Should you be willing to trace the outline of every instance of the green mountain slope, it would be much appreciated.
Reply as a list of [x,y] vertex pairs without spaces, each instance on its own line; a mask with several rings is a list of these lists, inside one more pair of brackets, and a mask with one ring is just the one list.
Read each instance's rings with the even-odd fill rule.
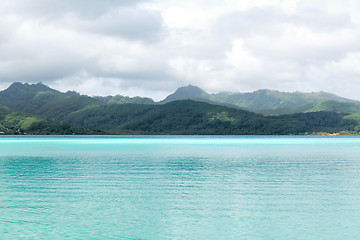
[[60,121],[66,114],[86,108],[102,105],[103,103],[90,97],[77,94],[73,92],[63,93],[50,88],[40,83],[31,85],[19,83],[13,83],[10,87],[0,93],[0,103],[15,110],[43,116],[54,121]]
[[215,94],[210,94],[197,87],[189,85],[189,86],[180,88],[174,93],[170,95],[160,103],[166,103],[172,101],[185,99],[189,99],[205,101],[210,101],[216,103],[233,105],[244,109],[255,110],[260,110],[284,108],[290,108],[302,106],[313,103],[316,103],[324,101],[331,100],[342,102],[353,102],[351,100],[337,96],[333,94],[322,92],[311,93],[291,92],[283,92],[272,90],[260,90],[249,93],[238,93],[222,92]]
[[188,99],[199,100],[211,100],[211,95],[206,92],[200,88],[192,85],[188,85],[188,86],[179,88],[172,94],[171,94],[164,99],[165,100],[160,101],[160,103],[167,103],[172,101]]
[[289,114],[300,113],[315,112],[324,111],[340,113],[345,113],[360,114],[360,102],[346,102],[328,101],[318,102],[320,103],[309,104],[304,106],[292,108],[286,108],[274,109],[258,111],[256,112],[266,115],[278,115]]
[[360,102],[354,102],[348,103],[332,101],[324,101],[326,102],[322,102],[314,104],[313,105],[308,107],[309,108],[303,112],[310,112],[325,111],[341,113],[359,113],[360,115]]

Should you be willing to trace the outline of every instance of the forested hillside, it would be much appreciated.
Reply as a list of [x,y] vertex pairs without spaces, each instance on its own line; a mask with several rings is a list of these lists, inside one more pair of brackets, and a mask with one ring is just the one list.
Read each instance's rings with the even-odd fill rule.
[[0,130],[1,134],[12,135],[62,135],[85,134],[102,134],[104,131],[86,129],[81,127],[77,127],[71,126],[67,124],[61,124],[52,122],[45,119],[41,117],[32,115],[25,113],[20,113],[12,110],[7,107],[0,105]]

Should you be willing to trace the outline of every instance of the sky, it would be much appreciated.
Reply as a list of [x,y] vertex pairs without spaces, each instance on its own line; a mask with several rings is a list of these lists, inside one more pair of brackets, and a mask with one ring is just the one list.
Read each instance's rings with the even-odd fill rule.
[[300,91],[304,92],[323,91],[334,93],[344,97],[360,100],[360,0],[173,0],[1,0],[0,5],[0,89],[5,89],[13,82],[43,83],[51,87],[62,91],[73,90],[90,95],[111,95],[146,96],[158,100],[173,92],[179,87],[192,84],[212,93],[223,91],[246,92],[262,89],[273,89],[283,91]]

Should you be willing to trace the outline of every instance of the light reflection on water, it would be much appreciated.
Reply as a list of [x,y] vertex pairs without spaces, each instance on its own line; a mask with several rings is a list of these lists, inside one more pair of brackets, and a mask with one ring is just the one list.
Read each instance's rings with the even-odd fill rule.
[[0,239],[80,239],[284,239],[357,239],[360,234],[360,138],[243,138],[47,138],[0,138]]

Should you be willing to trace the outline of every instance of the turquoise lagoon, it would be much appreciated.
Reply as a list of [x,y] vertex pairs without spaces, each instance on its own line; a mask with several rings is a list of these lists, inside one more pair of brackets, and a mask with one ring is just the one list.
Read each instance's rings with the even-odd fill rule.
[[277,239],[360,239],[360,138],[354,137],[261,137],[50,137],[0,137],[0,239]]

